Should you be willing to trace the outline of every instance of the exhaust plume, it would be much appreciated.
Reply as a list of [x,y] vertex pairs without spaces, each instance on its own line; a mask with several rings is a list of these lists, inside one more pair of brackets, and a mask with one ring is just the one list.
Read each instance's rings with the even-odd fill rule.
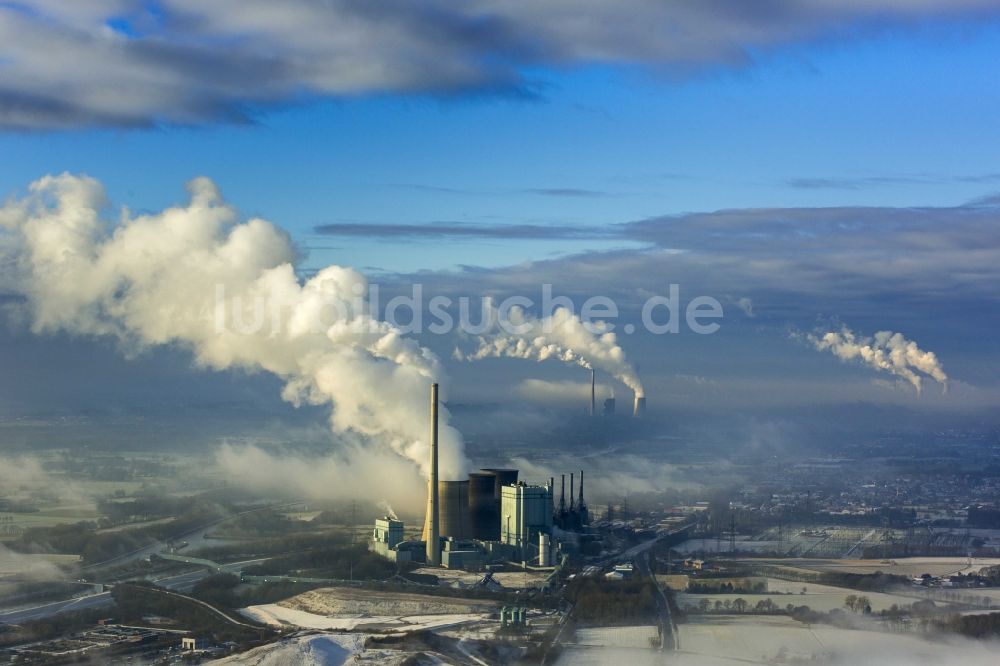
[[[329,265],[303,284],[294,273],[295,251],[287,234],[263,219],[241,220],[210,179],[200,177],[188,183],[189,203],[156,213],[133,216],[125,209],[116,224],[100,216],[107,203],[102,185],[90,177],[63,174],[34,181],[26,197],[7,201],[0,209],[0,224],[14,238],[19,286],[26,297],[33,332],[117,337],[127,354],[158,345],[178,345],[190,350],[199,366],[216,370],[269,371],[286,381],[281,397],[290,402],[331,406],[330,424],[335,435],[360,435],[374,445],[387,447],[425,469],[428,463],[426,387],[444,375],[436,356],[369,312],[367,279],[349,268]],[[442,408],[441,463],[444,478],[459,478],[466,468],[462,438],[448,423],[448,412]]]
[[520,306],[511,307],[505,326],[501,327],[496,309],[488,303],[493,331],[478,337],[478,348],[469,354],[455,348],[454,357],[459,360],[474,361],[492,357],[518,358],[539,361],[554,359],[569,364],[575,364],[587,369],[600,369],[610,374],[630,388],[640,397],[644,395],[642,383],[634,367],[630,364],[607,323],[599,321],[586,324],[568,308],[559,307],[548,317],[538,318],[528,313]]
[[921,350],[914,341],[906,339],[902,334],[889,331],[879,331],[872,338],[856,336],[854,332],[845,326],[839,331],[807,334],[807,339],[818,351],[829,351],[839,358],[845,361],[859,360],[864,364],[879,371],[885,371],[908,381],[915,389],[918,395],[921,393],[923,376],[929,377],[941,384],[946,392],[948,378],[934,352]]
[[389,502],[385,499],[380,499],[377,503],[377,507],[388,517],[394,520],[398,520],[398,517],[396,513]]

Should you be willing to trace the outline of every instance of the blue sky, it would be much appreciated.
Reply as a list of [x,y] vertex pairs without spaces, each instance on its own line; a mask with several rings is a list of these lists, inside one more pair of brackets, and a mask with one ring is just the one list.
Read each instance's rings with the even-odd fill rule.
[[64,171],[89,173],[104,182],[114,203],[138,210],[154,210],[183,199],[182,183],[197,175],[209,175],[245,214],[262,216],[288,229],[310,252],[309,265],[336,263],[401,271],[444,268],[462,264],[495,266],[597,248],[635,246],[621,241],[464,241],[460,252],[436,242],[414,244],[317,236],[312,227],[332,223],[421,223],[602,225],[676,213],[756,206],[913,205],[950,206],[1000,190],[1000,87],[995,85],[995,63],[1000,55],[1000,24],[946,23],[913,31],[887,30],[868,37],[791,46],[755,54],[755,64],[734,68],[716,65],[682,77],[661,75],[644,66],[533,68],[525,76],[539,82],[540,100],[482,93],[443,97],[383,95],[368,98],[315,102],[259,113],[255,125],[212,123],[195,127],[111,128],[0,134],[0,182],[5,193],[18,192],[37,176]]
[[[727,308],[724,331],[715,337],[634,335],[622,345],[641,364],[653,406],[698,410],[819,409],[858,403],[979,418],[999,405],[1000,221],[1000,194],[1000,9],[985,0],[808,3],[719,0],[705,3],[583,0],[576,3],[428,2],[414,4],[251,0],[105,0],[0,2],[0,196],[22,197],[31,182],[49,173],[89,174],[104,186],[113,205],[151,214],[187,200],[183,184],[197,176],[209,176],[245,218],[260,216],[287,230],[303,253],[302,274],[330,264],[350,266],[404,292],[417,272],[430,293],[536,295],[542,282],[577,299],[605,293],[621,302],[624,320],[636,321],[642,297],[680,282],[686,295],[711,294]],[[103,343],[70,336],[32,337],[17,312],[0,331],[0,363],[17,371],[0,378],[0,403],[29,411],[57,392],[62,409],[100,383],[102,401],[126,403],[155,386],[171,401],[276,402],[274,380],[258,388],[178,370],[176,347],[131,365]],[[844,323],[863,335],[896,330],[936,353],[953,378],[948,395],[929,390],[920,398],[880,373],[818,352],[803,342],[805,332]],[[508,398],[524,380],[580,381],[578,369],[490,361],[478,367],[450,361],[456,339],[422,340],[439,353],[460,394],[481,403]],[[24,249],[0,235],[0,307],[30,299],[31,287],[18,272]],[[47,386],[75,357],[83,370],[55,393]]]

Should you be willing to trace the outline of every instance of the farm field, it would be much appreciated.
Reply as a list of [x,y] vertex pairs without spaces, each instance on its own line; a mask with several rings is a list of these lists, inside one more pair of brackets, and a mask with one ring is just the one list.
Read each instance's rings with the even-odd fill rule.
[[811,663],[868,666],[924,665],[983,666],[996,663],[996,644],[964,640],[930,642],[914,635],[837,628],[825,625],[806,626],[787,617],[764,617],[744,618],[729,616],[721,617],[698,618],[679,627],[681,652],[675,663],[685,666],[698,666],[702,664],[773,663],[798,659]]
[[645,625],[641,626],[597,627],[576,629],[575,640],[577,645],[584,646],[622,648],[649,648],[651,639],[658,638],[657,626],[652,625]]
[[865,560],[858,559],[800,558],[778,559],[744,559],[740,561],[746,564],[764,564],[802,572],[832,572],[869,574],[879,572],[910,577],[918,577],[924,573],[939,576],[961,573],[965,574],[977,572],[984,567],[1000,564],[1000,558],[974,558],[970,559],[963,557],[913,557],[911,558],[895,558],[887,562],[875,559]]

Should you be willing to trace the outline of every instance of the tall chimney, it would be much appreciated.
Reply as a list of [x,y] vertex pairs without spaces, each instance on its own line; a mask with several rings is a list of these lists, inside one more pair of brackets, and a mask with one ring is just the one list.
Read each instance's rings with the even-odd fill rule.
[[583,481],[584,483],[583,474],[583,470],[581,470],[580,475],[580,483],[579,492],[578,507],[582,509],[584,505],[584,492]]
[[426,544],[426,560],[428,564],[435,566],[440,565],[439,522],[438,470],[438,383],[433,383],[431,387],[431,407],[430,472],[428,484],[429,511],[429,527]]
[[565,474],[562,474],[561,479],[561,493],[560,498],[559,511],[560,515],[564,515],[566,511],[565,494]]
[[596,397],[595,392],[596,372],[592,367],[591,372],[591,393],[590,416],[596,416]]
[[574,473],[570,473],[570,512],[574,512],[574,493],[575,495],[574,488]]

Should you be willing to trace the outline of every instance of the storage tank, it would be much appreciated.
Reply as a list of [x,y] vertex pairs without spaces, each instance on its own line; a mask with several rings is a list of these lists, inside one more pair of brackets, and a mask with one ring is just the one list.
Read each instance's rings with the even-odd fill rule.
[[550,538],[548,534],[541,532],[543,533],[539,533],[539,553],[538,562],[539,566],[546,567],[550,566]]
[[468,491],[469,516],[472,538],[487,541],[497,541],[500,537],[499,505],[496,500],[496,475],[492,472],[483,471],[470,473]]
[[455,539],[472,539],[469,511],[469,480],[460,480],[458,481],[439,481],[438,487],[439,517],[439,532],[441,537],[451,537]]

